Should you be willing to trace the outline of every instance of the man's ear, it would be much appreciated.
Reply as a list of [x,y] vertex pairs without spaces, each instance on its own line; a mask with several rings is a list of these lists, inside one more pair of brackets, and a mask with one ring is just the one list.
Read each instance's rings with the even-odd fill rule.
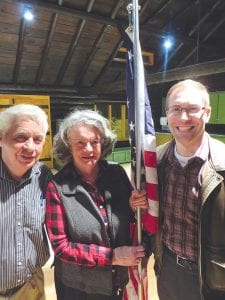
[[206,122],[208,122],[211,116],[211,106],[210,106],[206,108],[205,109],[204,113]]

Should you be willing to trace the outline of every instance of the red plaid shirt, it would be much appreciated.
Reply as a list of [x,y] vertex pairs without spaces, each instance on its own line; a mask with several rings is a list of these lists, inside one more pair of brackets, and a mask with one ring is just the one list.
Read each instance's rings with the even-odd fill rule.
[[[57,191],[54,184],[51,181],[48,185],[46,195],[46,224],[49,238],[51,242],[55,255],[63,261],[68,263],[74,263],[79,265],[92,266],[98,265],[99,266],[112,265],[112,249],[105,247],[93,244],[86,244],[76,243],[69,241],[67,236],[68,228],[67,219],[64,207]],[[99,194],[96,188],[87,183],[84,183],[88,191],[99,208],[104,220],[105,220],[106,226],[109,226],[106,218],[106,214],[103,203],[104,201],[103,197]]]

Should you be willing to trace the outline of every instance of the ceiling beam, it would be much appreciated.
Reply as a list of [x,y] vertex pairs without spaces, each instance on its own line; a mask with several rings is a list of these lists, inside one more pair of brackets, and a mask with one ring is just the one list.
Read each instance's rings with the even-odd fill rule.
[[[78,78],[76,78],[75,83],[75,87],[81,85],[88,69],[101,45],[104,38],[107,33],[108,29],[108,25],[104,25],[101,29],[96,39],[85,63],[81,70],[80,70]],[[118,0],[111,12],[110,17],[111,19],[115,19],[118,12],[121,7],[124,3],[126,1],[122,0]]]
[[50,30],[48,35],[44,50],[43,51],[41,60],[36,77],[35,81],[35,85],[37,85],[38,86],[40,84],[41,78],[44,68],[46,64],[49,51],[53,38],[53,36],[55,32],[56,27],[58,19],[58,14],[54,14],[53,18],[52,19]]
[[179,63],[178,67],[181,67],[197,50],[198,52],[198,46],[201,46],[201,43],[207,41],[208,38],[222,25],[225,21],[225,17],[224,17],[218,21],[211,29],[208,33],[209,34],[205,35],[199,45],[195,46],[192,50],[192,51],[189,52],[187,56],[183,58],[183,60]]
[[[0,84],[0,93],[4,94],[9,93],[14,93],[41,94],[47,94],[51,96],[67,98],[74,99],[81,99],[82,97],[92,99],[96,99],[101,95],[103,96],[107,94],[115,95],[115,93],[124,92],[126,84],[125,81],[116,81],[116,82],[105,84],[103,89],[102,85],[94,88],[84,88],[80,89],[79,94],[77,90],[73,88],[57,88],[50,86],[42,86],[36,87],[24,85],[4,84]],[[175,69],[168,70],[165,72],[161,72],[150,74],[146,76],[146,82],[148,86],[156,84],[164,83],[173,81],[177,81],[189,78],[193,78],[218,74],[225,73],[225,58],[219,60],[207,62]]]
[[[92,87],[96,85],[97,85],[104,75],[108,69],[110,65],[115,57],[119,50],[122,46],[124,42],[124,28],[120,27],[118,27],[118,29],[121,35],[121,38],[115,46],[111,54],[94,81],[93,80]],[[143,14],[146,10],[149,4],[150,4],[150,0],[147,0],[142,7],[140,13],[139,17],[141,18]],[[121,2],[120,6],[122,4]]]
[[[200,25],[202,25],[207,18],[212,14],[217,7],[221,4],[222,0],[217,0],[217,1],[207,13],[198,20],[197,24],[195,24],[191,30],[190,30],[188,34],[187,33],[188,38],[191,38],[195,32],[199,30]],[[180,50],[185,45],[185,41],[181,41],[177,46],[176,49],[174,49],[173,53],[169,56],[167,60],[167,65],[171,60]],[[161,71],[163,68],[163,64],[161,67]],[[200,5],[200,2],[196,4]],[[199,10],[199,5],[198,8]]]
[[24,18],[22,18],[21,21],[20,25],[20,29],[18,38],[18,42],[17,51],[16,60],[14,68],[13,77],[13,83],[16,84],[17,84],[19,76],[20,69],[22,57],[22,55],[24,44],[25,35],[26,27],[26,22]]
[[[167,0],[167,1],[160,6],[159,6],[158,10],[157,10],[150,15],[149,17],[144,20],[145,21],[140,23],[147,24],[148,22],[152,22],[155,18],[156,17],[162,12],[166,9],[167,9],[168,5],[170,5],[172,1],[173,0]],[[147,7],[149,5],[149,1],[148,1],[144,3],[147,3],[144,9],[144,6],[142,10],[144,13],[144,11]],[[142,21],[141,19],[140,21]]]
[[62,5],[60,6],[51,2],[44,0],[17,0],[17,1],[30,6],[32,5],[36,7],[40,7],[44,8],[47,12],[53,13],[60,14],[72,17],[76,17],[82,19],[93,22],[98,23],[114,26],[122,26],[124,22],[122,20],[118,20],[112,19],[111,18],[100,15],[77,9],[71,7],[67,7]]
[[[84,18],[83,20],[81,20],[78,28],[71,42],[70,46],[62,64],[55,83],[56,86],[61,84],[62,81],[70,63],[75,51],[81,37],[81,35],[85,27],[86,21]],[[87,8],[87,12],[90,13],[95,2],[95,0],[90,0]]]
[[[203,76],[207,76],[221,73],[225,73],[225,58],[220,60],[205,62],[207,63],[202,63],[179,68],[175,69],[168,70],[165,72],[161,72],[150,74],[146,76],[146,83],[148,86],[167,82],[183,80],[183,79],[200,77]],[[95,94],[97,93],[104,94],[121,92],[125,90],[126,85],[126,81],[118,81],[108,84],[102,85],[98,87],[91,89],[83,89],[83,92]],[[82,90],[79,91],[82,92]]]
[[[118,43],[117,43],[105,65],[103,67],[99,74],[97,76],[95,80],[94,81],[92,86],[94,86],[98,84],[102,78],[104,74],[105,74],[109,67],[116,55],[120,48],[122,47],[123,43],[123,39],[120,39]],[[120,64],[120,68],[121,70],[121,66]]]
[[[213,12],[218,8],[220,4],[224,2],[224,0],[218,0],[205,15],[201,17],[197,23],[192,29],[189,33],[188,36],[192,36],[194,32],[198,31],[201,24],[202,25],[205,21],[206,19],[210,17]],[[201,1],[200,4],[201,6]]]
[[2,94],[13,93],[36,94],[44,95],[45,94],[52,96],[56,95],[60,95],[60,97],[70,95],[68,96],[73,96],[74,98],[78,97],[77,94],[77,90],[73,88],[57,88],[50,86],[45,86],[41,85],[36,87],[28,85],[18,84],[20,85],[8,84],[0,84],[0,93]]

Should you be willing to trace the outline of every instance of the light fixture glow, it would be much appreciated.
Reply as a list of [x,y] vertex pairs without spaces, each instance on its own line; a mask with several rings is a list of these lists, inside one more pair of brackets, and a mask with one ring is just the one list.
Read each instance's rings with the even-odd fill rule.
[[163,45],[166,50],[170,50],[172,48],[173,44],[173,38],[171,36],[167,36],[163,44]]
[[30,9],[26,9],[26,11],[24,13],[24,18],[28,21],[32,21],[34,17],[33,14]]
[[164,65],[163,70],[166,71],[167,69],[168,59],[170,51],[174,44],[174,39],[171,35],[167,35],[165,38],[163,45],[164,49]]
[[172,45],[171,41],[170,40],[166,40],[164,44],[164,46],[166,49],[170,49]]

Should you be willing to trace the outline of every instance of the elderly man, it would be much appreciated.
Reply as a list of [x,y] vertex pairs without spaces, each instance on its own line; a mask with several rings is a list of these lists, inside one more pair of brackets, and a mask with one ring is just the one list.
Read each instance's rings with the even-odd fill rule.
[[169,128],[175,138],[170,142],[159,147],[158,152],[158,166],[160,206],[160,230],[155,239],[155,266],[160,300],[197,300],[201,299],[210,300],[220,300],[225,299],[225,144],[210,137],[205,131],[205,126],[210,117],[211,111],[207,89],[201,83],[191,80],[184,80],[172,86],[167,95],[166,104],[166,110]]
[[18,104],[7,109],[0,113],[0,216],[0,236],[1,240],[0,245],[0,263],[1,267],[0,274],[0,299],[25,300],[36,300],[45,299],[43,274],[41,268],[45,263],[49,256],[49,249],[44,227],[45,215],[45,187],[51,176],[50,170],[44,165],[38,162],[42,151],[48,127],[47,117],[44,111],[37,106],[28,104]]

